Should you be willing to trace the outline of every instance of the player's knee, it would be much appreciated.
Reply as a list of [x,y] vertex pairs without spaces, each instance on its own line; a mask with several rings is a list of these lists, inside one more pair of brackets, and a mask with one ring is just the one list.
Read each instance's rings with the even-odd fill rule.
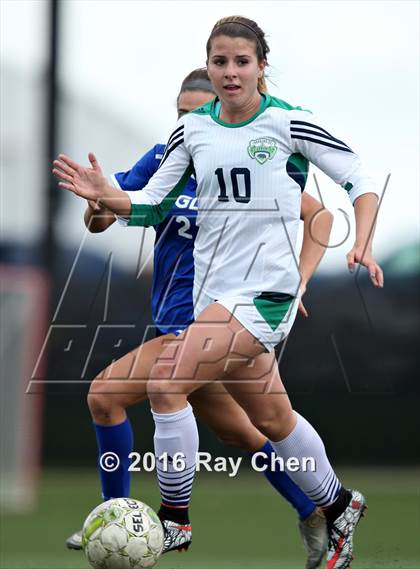
[[147,384],[147,395],[153,409],[158,412],[167,413],[172,412],[176,409],[186,400],[187,394],[182,393],[182,385],[171,379],[166,378],[168,371],[162,366],[155,366],[151,372],[150,378]]
[[152,369],[151,377],[147,384],[147,394],[152,407],[161,409],[171,405],[171,395],[170,393],[171,389],[170,381],[163,377],[163,372],[161,367],[156,367]]
[[266,437],[271,439],[276,440],[278,433],[279,425],[283,422],[284,418],[279,417],[278,413],[269,410],[265,410],[264,414],[259,413],[250,417],[251,420],[255,428]]
[[273,438],[271,433],[275,432],[278,426],[276,422],[275,421],[268,418],[260,418],[262,419],[257,419],[253,420],[253,423],[256,428],[264,435],[268,438]]
[[172,413],[177,406],[176,394],[171,393],[171,386],[167,382],[163,381],[157,382],[149,381],[148,383],[147,392],[150,403],[152,407],[156,412],[163,413]]
[[110,394],[106,390],[106,383],[103,381],[94,380],[91,385],[87,398],[88,406],[93,419],[101,424],[112,418],[113,409],[113,399]]
[[247,451],[256,448],[255,436],[251,432],[245,431],[232,431],[230,432],[219,432],[218,437],[222,443],[228,446],[242,449]]

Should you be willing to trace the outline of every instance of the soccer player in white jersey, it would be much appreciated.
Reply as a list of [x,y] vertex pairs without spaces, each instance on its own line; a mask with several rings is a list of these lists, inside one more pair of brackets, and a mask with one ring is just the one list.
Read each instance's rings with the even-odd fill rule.
[[[98,464],[103,498],[130,497],[130,455],[134,448],[133,434],[130,420],[126,412],[126,408],[147,399],[146,382],[152,366],[169,340],[173,340],[193,322],[194,243],[197,232],[196,183],[192,176],[166,218],[157,226],[154,250],[152,296],[152,316],[156,329],[156,337],[111,364],[92,381],[88,397],[88,402],[98,445],[99,456],[110,451],[119,458],[119,467],[109,473]],[[272,448],[267,440],[252,424],[244,411],[221,385],[213,383],[192,393],[189,400],[195,414],[226,444],[248,451],[251,459],[269,482],[294,508],[299,518],[299,528],[307,554],[306,569],[315,569],[321,562],[327,547],[325,516],[279,466],[271,467]],[[318,264],[328,241],[333,216],[316,200],[304,192],[308,172],[306,166],[293,172],[294,179],[299,183],[302,191],[301,217],[303,221],[304,237],[300,257],[300,268],[305,274]],[[127,171],[114,173],[111,177],[117,187],[125,191],[141,191],[158,168],[165,150],[164,145],[156,144]],[[211,101],[215,94],[205,68],[193,70],[183,81],[177,100],[178,117]],[[84,221],[89,230],[95,234],[104,231],[116,221],[113,213],[90,202],[84,214]],[[65,541],[68,549],[82,550],[82,531],[78,530]],[[172,496],[165,497],[165,504],[170,506]],[[177,496],[176,505],[183,501]]]
[[[186,397],[205,384],[220,379],[283,460],[296,459],[302,464],[305,457],[313,457],[317,469],[288,471],[289,476],[326,514],[329,535],[327,569],[349,568],[353,555],[353,532],[365,508],[365,499],[359,491],[343,489],[333,470],[320,437],[311,425],[292,408],[279,376],[273,353],[274,346],[286,337],[293,323],[299,298],[299,286],[308,276],[299,274],[294,251],[300,208],[300,189],[289,173],[295,160],[310,160],[346,190],[354,207],[356,222],[356,241],[348,256],[349,268],[358,263],[365,265],[375,286],[383,286],[383,275],[372,254],[372,230],[377,210],[377,191],[362,169],[358,155],[339,138],[333,136],[309,113],[268,95],[264,87],[264,73],[269,49],[263,32],[254,21],[241,17],[228,17],[216,23],[207,42],[208,72],[218,97],[214,101],[180,119],[168,142],[161,166],[142,192],[118,192],[96,169],[86,169],[60,154],[61,186],[87,199],[96,200],[126,220],[128,225],[153,225],[163,218],[194,169],[197,180],[199,230],[194,250],[195,266],[194,294],[196,321],[171,345],[167,347],[151,370],[148,392],[156,427],[155,436],[155,455],[182,453],[185,458],[182,472],[170,467],[164,471],[158,469],[158,478],[186,501],[190,495],[198,446],[196,422]],[[176,509],[166,508],[164,523],[168,543],[187,544],[191,538],[190,526],[176,514]],[[246,369],[253,382],[241,382]]]

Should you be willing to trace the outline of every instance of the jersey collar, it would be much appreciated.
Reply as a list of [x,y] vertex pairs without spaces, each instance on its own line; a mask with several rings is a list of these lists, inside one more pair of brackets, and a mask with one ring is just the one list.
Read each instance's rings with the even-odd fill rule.
[[220,104],[218,96],[211,102],[210,113],[211,117],[214,121],[222,126],[229,128],[236,128],[248,125],[250,123],[255,120],[258,116],[264,112],[269,105],[271,97],[265,93],[261,93],[261,99],[260,108],[257,113],[256,113],[248,119],[244,121],[236,123],[229,123],[222,120],[218,117]]

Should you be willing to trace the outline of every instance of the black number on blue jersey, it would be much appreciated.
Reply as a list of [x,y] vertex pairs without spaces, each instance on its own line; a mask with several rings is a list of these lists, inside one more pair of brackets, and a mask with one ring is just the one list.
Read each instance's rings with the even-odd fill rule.
[[[248,203],[251,198],[251,185],[250,172],[248,168],[233,168],[230,172],[233,196],[236,201],[240,203]],[[218,179],[220,191],[218,198],[218,201],[226,202],[229,201],[226,185],[222,168],[219,168],[214,172]],[[239,184],[238,180],[239,176],[243,176],[245,191],[245,195],[241,195],[239,189]]]

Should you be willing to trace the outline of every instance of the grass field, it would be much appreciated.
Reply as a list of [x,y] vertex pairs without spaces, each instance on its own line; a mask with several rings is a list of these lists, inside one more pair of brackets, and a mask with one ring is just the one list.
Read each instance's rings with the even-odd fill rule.
[[[158,562],[158,569],[304,569],[304,557],[298,534],[295,513],[271,488],[261,475],[244,471],[233,480],[223,474],[199,475],[196,480],[192,509],[194,532],[193,546],[188,553],[170,553]],[[95,471],[44,471],[41,482],[39,508],[30,515],[2,515],[0,529],[1,569],[88,569],[88,564],[82,552],[68,551],[64,548],[64,539],[80,526],[86,514],[100,501]],[[369,509],[367,517],[362,520],[356,535],[356,558],[351,569],[416,569],[420,567],[420,514],[419,473],[413,469],[393,469],[385,467],[379,470],[343,469],[339,471],[345,484],[360,488],[368,496]],[[158,499],[154,474],[139,474],[134,477],[133,495],[156,507]]]

